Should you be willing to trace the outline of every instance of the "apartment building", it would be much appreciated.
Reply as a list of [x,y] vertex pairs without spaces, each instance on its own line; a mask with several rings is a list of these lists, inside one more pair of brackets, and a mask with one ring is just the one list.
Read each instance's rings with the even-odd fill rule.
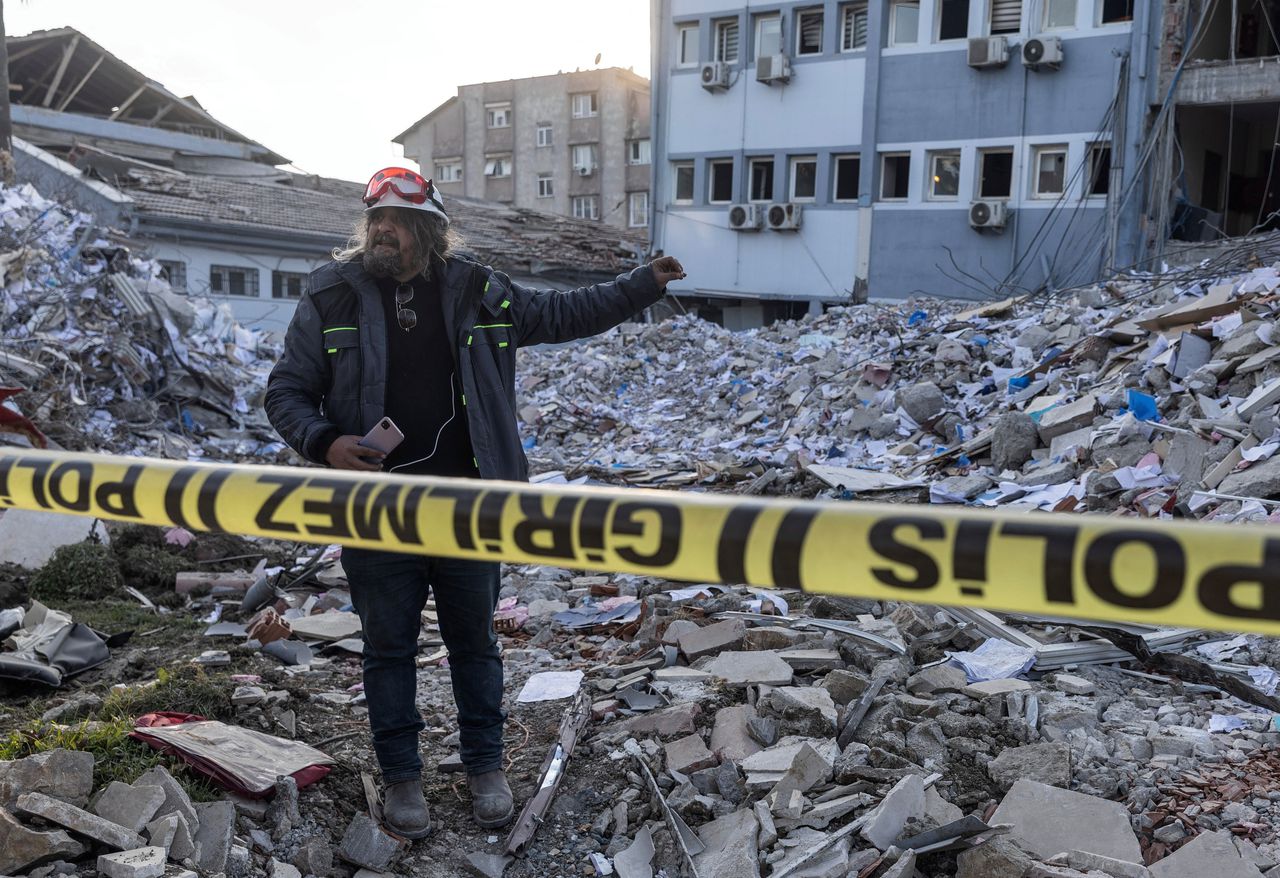
[[680,254],[690,278],[671,287],[729,325],[748,325],[824,303],[928,294],[976,298],[1091,280],[1109,266],[1131,264],[1138,256],[1144,195],[1139,169],[1147,106],[1156,88],[1153,33],[1161,26],[1153,0],[886,0],[729,3],[725,0],[652,0],[655,173],[652,247]]
[[462,195],[646,232],[649,223],[651,162],[649,81],[626,69],[607,68],[522,79],[460,86],[457,93],[394,139],[425,176],[432,177],[444,195]]

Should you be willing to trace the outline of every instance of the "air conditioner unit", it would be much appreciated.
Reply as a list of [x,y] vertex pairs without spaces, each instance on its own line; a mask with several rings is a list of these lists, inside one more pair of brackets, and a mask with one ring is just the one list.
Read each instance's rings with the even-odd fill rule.
[[710,91],[724,90],[729,88],[730,66],[722,62],[709,62],[702,64],[700,71],[700,79],[702,87]]
[[791,69],[790,58],[784,54],[760,56],[756,62],[756,80],[768,84],[776,82],[781,83],[788,83],[791,77]]
[[594,166],[585,165],[580,166],[575,166],[575,172],[580,176],[590,176],[594,170]]
[[1009,50],[1007,36],[1000,36],[982,37],[969,39],[968,44],[967,62],[969,66],[975,68],[1004,67],[1009,59]]
[[979,200],[972,202],[969,211],[969,221],[972,228],[977,229],[1004,229],[1008,216],[1008,207],[1006,202],[1000,201]]
[[769,206],[766,215],[766,221],[769,228],[776,231],[789,230],[798,230],[801,224],[802,206],[794,203],[774,203]]
[[1063,51],[1061,38],[1054,36],[1035,36],[1027,40],[1022,46],[1021,52],[1023,64],[1028,67],[1034,69],[1045,67],[1052,69],[1058,69],[1063,60]]
[[741,231],[755,231],[761,228],[763,218],[759,207],[755,204],[734,204],[728,208],[728,221],[730,229]]

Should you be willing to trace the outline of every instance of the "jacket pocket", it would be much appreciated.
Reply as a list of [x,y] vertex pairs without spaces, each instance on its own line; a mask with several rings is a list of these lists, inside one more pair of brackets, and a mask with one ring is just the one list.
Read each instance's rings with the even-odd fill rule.
[[328,397],[335,399],[353,399],[358,396],[359,384],[359,331],[354,325],[336,325],[322,330],[324,354],[329,370]]

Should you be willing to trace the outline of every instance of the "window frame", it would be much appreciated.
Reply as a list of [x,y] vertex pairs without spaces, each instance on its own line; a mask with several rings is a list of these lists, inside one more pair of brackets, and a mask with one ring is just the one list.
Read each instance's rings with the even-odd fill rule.
[[[577,219],[596,221],[600,220],[599,205],[599,196],[594,194],[580,195],[572,196],[570,208],[572,216]],[[579,209],[579,205],[591,204],[591,208],[590,215],[580,214]]]
[[[504,179],[512,177],[513,167],[513,153],[508,152],[485,155],[485,176],[494,179]],[[505,173],[497,173],[496,170],[503,170]],[[493,172],[489,171],[491,167],[497,169]]]
[[[890,18],[888,36],[888,47],[896,47],[915,46],[920,44],[920,25],[922,21],[922,5],[920,0],[891,0],[889,7]],[[897,34],[898,26],[897,10],[901,8],[913,8],[916,12],[916,32],[914,38],[910,41],[900,41]]]
[[[1023,0],[986,0],[987,4],[985,23],[985,36],[995,36],[1000,35],[1013,36],[1021,33],[1025,22],[1025,6]],[[1018,27],[1014,30],[1003,30],[998,32],[994,31],[994,22],[996,6],[1002,2],[1019,2],[1019,10]]]
[[[675,67],[681,69],[694,68],[700,65],[700,22],[687,22],[677,25]],[[693,35],[692,49],[693,59],[689,60],[685,58],[685,49],[688,47],[685,38],[691,31]]]
[[[948,149],[932,150],[927,153],[926,174],[925,200],[933,202],[954,202],[960,199],[960,181],[962,169],[962,152],[959,148]],[[956,162],[956,190],[954,195],[939,194],[935,191],[937,172],[937,161],[944,158],[954,158]]]
[[[443,160],[437,160],[434,162],[435,168],[435,175],[432,181],[443,184],[461,182],[463,178],[463,163],[461,158],[448,158]],[[442,170],[452,169],[456,169],[456,175],[442,173]]]
[[537,191],[536,198],[541,199],[550,198],[554,198],[554,175],[550,173],[539,173],[536,178],[536,187]]
[[[832,203],[859,203],[861,194],[860,187],[861,163],[861,155],[857,153],[848,153],[844,154],[837,154],[832,156],[832,186],[831,197]],[[842,178],[840,171],[840,165],[842,161],[852,161],[854,165],[853,175],[856,192],[852,198],[842,198],[838,196],[840,182]]]
[[[162,277],[174,292],[187,292],[187,262],[183,260],[171,260],[159,259],[155,261],[161,266]],[[180,280],[180,284],[174,281],[175,273]]]
[[[748,169],[747,182],[747,203],[765,204],[774,202],[777,188],[777,175],[776,158],[772,156],[756,156],[747,158]],[[757,198],[755,194],[755,168],[766,164],[770,167],[769,176],[769,192],[767,196],[762,198]]]
[[[633,166],[642,166],[652,164],[652,155],[651,138],[635,138],[628,141],[628,165]],[[640,148],[640,144],[645,144],[646,148]],[[637,151],[640,154],[638,159],[636,155]]]
[[[277,270],[272,270],[272,300],[299,300],[303,292],[308,274],[304,272],[296,272]],[[296,280],[297,293],[295,294],[288,289]]]
[[[1069,157],[1069,145],[1059,143],[1057,144],[1038,144],[1032,146],[1031,177],[1030,198],[1037,200],[1057,200],[1065,197],[1070,183],[1067,172]],[[1042,192],[1039,187],[1040,179],[1040,160],[1042,156],[1051,153],[1062,153],[1062,171],[1061,190],[1052,192]]]
[[[594,142],[574,144],[571,147],[571,166],[576,173],[580,167],[589,167],[592,174],[599,168],[598,151],[598,144]],[[588,157],[589,165],[582,163],[578,161],[581,149],[586,151]]]
[[[259,298],[260,293],[259,269],[243,266],[210,264],[210,274],[209,289],[211,294],[241,299],[252,298]],[[242,292],[237,293],[232,291],[231,277],[232,273],[242,274]],[[215,288],[213,281],[215,275],[219,275],[219,286]],[[223,288],[221,275],[225,275],[227,288]]]
[[[733,178],[735,162],[733,158],[707,159],[707,178],[706,203],[710,205],[725,205],[733,203]],[[729,183],[729,191],[727,197],[723,199],[714,198],[717,180],[716,169],[728,166],[727,178]]]
[[[879,202],[903,203],[910,201],[911,183],[910,185],[912,153],[908,151],[893,151],[880,153],[881,166],[880,171]],[[890,196],[885,194],[885,183],[889,176],[886,172],[890,159],[906,158],[906,178],[905,185],[898,187],[906,194],[899,196]],[[895,172],[895,182],[897,182],[897,176]]]
[[[579,92],[571,94],[571,116],[575,119],[594,118],[599,115],[599,109],[598,92],[594,91],[588,92]],[[589,99],[589,105],[584,113],[580,111],[580,104],[584,98]]]
[[[727,64],[739,64],[742,58],[741,43],[741,24],[740,19],[736,17],[719,19],[714,22],[715,29],[714,33],[713,56],[715,61]],[[723,50],[727,44],[721,34],[731,27],[737,30],[734,58],[726,58]]]
[[1130,12],[1129,17],[1106,22],[1104,16],[1106,4],[1106,0],[1097,0],[1096,6],[1095,23],[1096,27],[1118,27],[1133,24],[1136,8],[1136,0],[1124,0],[1124,2],[1128,2],[1130,6]]
[[[1041,31],[1050,32],[1070,30],[1076,28],[1079,14],[1079,6],[1080,0],[1042,0]],[[1050,11],[1055,3],[1072,3],[1072,10],[1071,23],[1063,25],[1050,25]],[[1098,2],[1099,10],[1103,3]]]
[[[795,23],[794,58],[822,56],[825,50],[825,8],[821,6],[796,9],[794,19]],[[816,51],[802,51],[805,19],[814,16],[818,17],[818,47]]]
[[[976,155],[977,165],[974,186],[975,200],[1013,201],[1016,183],[1016,169],[1015,165],[1017,152],[1013,145],[978,148]],[[1008,191],[1005,195],[987,195],[983,193],[984,167],[987,156],[997,154],[1004,154],[1009,156]]]
[[[839,53],[866,52],[869,37],[869,8],[867,0],[858,0],[840,5],[840,42]],[[847,45],[845,41],[846,29],[852,41],[857,39],[856,16],[860,11],[864,22],[861,44]],[[855,18],[855,26],[846,27],[846,18]]]
[[[646,190],[628,192],[628,228],[644,228],[648,226],[649,220],[649,192]],[[637,200],[641,195],[644,199],[643,206],[643,222],[636,223],[635,219],[635,208]]]
[[554,146],[554,125],[540,123],[536,126],[535,133],[535,148],[540,149]]
[[[754,63],[758,63],[761,57],[772,56],[776,54],[785,54],[786,44],[783,23],[783,15],[779,12],[768,12],[753,16],[753,25],[752,32],[753,36],[752,59]],[[763,42],[761,30],[766,23],[777,23],[777,42],[778,52],[762,53]]]
[[[973,0],[962,0],[965,4],[965,31],[963,35],[958,37],[942,37],[942,26],[944,19],[942,8],[949,0],[939,0],[936,7],[936,19],[934,23],[934,41],[938,43],[949,42],[957,42],[969,39],[969,29],[968,24]],[[952,2],[960,2],[960,0],[950,0]]]
[[[1109,195],[1111,164],[1113,157],[1111,141],[1095,141],[1086,144],[1085,165],[1086,173],[1083,185],[1082,199],[1106,199]],[[1095,155],[1105,152],[1107,154],[1106,173],[1100,177],[1096,177]],[[1094,190],[1099,180],[1103,180],[1104,191],[1100,192]]]
[[[696,199],[696,169],[694,160],[679,160],[670,162],[671,176],[671,204],[676,205],[693,205]],[[687,198],[681,198],[679,194],[679,183],[682,170],[688,170],[689,186],[689,193]]]
[[[794,203],[816,203],[818,193],[818,157],[815,153],[802,155],[788,156],[788,176],[787,185],[788,201]],[[813,168],[813,194],[809,196],[797,195],[796,186],[798,175],[796,169],[799,164],[811,164]]]
[[[511,101],[485,103],[486,121],[486,130],[498,130],[512,127],[513,106]],[[497,112],[502,112],[503,124],[494,124],[495,116]]]

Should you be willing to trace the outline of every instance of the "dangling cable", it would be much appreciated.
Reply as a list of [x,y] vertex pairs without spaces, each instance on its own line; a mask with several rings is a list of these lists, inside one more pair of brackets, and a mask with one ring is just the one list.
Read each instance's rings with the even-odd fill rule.
[[426,456],[413,461],[406,462],[390,468],[387,472],[393,472],[399,469],[427,461],[432,458],[438,449],[439,442],[444,429],[453,421],[456,416],[457,407],[456,400],[456,394],[454,390],[454,384],[455,374],[451,373],[450,379],[451,399],[451,413],[449,419],[444,422],[438,432],[431,452]]

